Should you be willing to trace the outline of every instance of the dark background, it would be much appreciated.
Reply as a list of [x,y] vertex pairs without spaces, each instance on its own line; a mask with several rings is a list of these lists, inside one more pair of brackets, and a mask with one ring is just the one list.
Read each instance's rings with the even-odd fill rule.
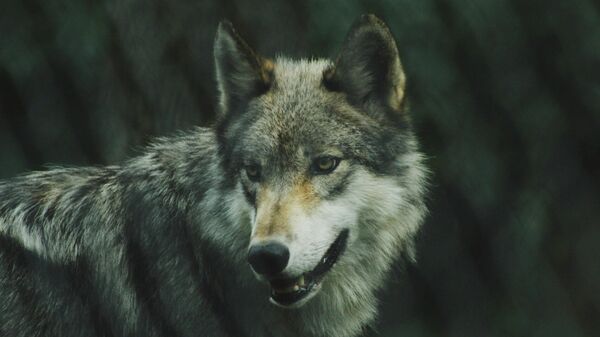
[[229,18],[258,51],[270,57],[278,53],[294,56],[321,57],[334,55],[352,21],[361,13],[374,12],[385,20],[395,34],[408,77],[411,103],[416,128],[433,174],[430,202],[431,213],[418,240],[418,264],[400,268],[388,291],[382,293],[382,313],[378,327],[382,336],[600,336],[600,186],[598,167],[600,155],[600,3],[589,0],[499,0],[305,1],[254,1],[152,0],[88,1],[0,0],[0,178],[6,178],[47,165],[92,165],[118,163],[156,135],[164,135],[196,125],[209,125],[214,118],[215,86],[211,45],[219,19]]

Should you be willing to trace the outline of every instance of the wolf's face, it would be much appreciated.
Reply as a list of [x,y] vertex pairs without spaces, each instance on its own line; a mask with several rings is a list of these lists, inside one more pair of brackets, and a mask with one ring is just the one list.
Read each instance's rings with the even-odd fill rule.
[[334,270],[339,274],[361,260],[361,250],[369,249],[368,245],[399,245],[398,241],[385,238],[402,236],[412,231],[397,223],[410,197],[403,183],[411,174],[411,162],[401,160],[413,155],[414,147],[404,107],[404,78],[394,40],[386,26],[373,16],[365,16],[353,26],[336,63],[325,60],[295,61],[284,59],[269,60],[256,55],[226,22],[219,27],[215,48],[222,112],[218,127],[220,145],[226,159],[224,165],[232,181],[239,181],[247,201],[253,209],[248,261],[259,279],[270,282],[272,303],[286,307],[299,307],[317,294],[325,281],[335,286]]

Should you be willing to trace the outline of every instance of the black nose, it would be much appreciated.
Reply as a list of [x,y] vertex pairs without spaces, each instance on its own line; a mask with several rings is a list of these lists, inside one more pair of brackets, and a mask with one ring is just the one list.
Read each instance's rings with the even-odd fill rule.
[[267,275],[274,275],[284,270],[289,260],[289,250],[285,245],[275,242],[268,242],[266,243],[254,245],[250,247],[248,255],[248,261],[256,273]]

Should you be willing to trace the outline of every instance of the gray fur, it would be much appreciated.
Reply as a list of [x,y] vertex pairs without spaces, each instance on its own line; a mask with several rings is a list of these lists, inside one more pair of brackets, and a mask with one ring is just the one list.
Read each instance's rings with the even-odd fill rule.
[[[286,337],[303,336],[356,337],[375,319],[377,308],[376,292],[383,286],[390,267],[401,253],[411,253],[413,238],[423,220],[426,174],[403,102],[404,78],[393,39],[384,24],[373,16],[365,16],[354,26],[337,61],[313,60],[266,59],[254,53],[227,23],[221,26],[214,44],[221,103],[220,119],[214,129],[199,128],[157,141],[137,157],[112,167],[59,169],[28,174],[0,183],[0,336],[175,336]],[[292,181],[309,180],[315,199],[331,208],[343,206],[357,215],[351,226],[348,248],[324,280],[321,291],[298,309],[284,309],[269,303],[269,285],[257,279],[245,260],[260,204],[252,197],[267,185],[280,196],[290,192]],[[342,157],[338,170],[328,176],[311,176],[308,170],[314,157],[324,152]],[[260,183],[250,183],[242,168],[250,162],[261,164],[263,179]],[[383,68],[369,66],[377,55],[388,55]],[[364,46],[363,31],[382,42]],[[298,259],[311,259],[312,249],[304,249]]]

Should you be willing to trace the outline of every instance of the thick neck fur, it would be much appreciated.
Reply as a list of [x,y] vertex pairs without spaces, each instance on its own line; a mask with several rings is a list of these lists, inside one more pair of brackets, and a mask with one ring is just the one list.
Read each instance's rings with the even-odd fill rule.
[[[421,163],[423,158],[415,150],[398,158],[398,165],[408,169],[402,178],[398,177],[397,185],[389,187],[389,205],[369,206],[360,216],[361,230],[352,249],[346,252],[347,258],[339,261],[335,268],[328,274],[319,293],[299,309],[282,309],[268,302],[269,290],[267,286],[257,281],[246,260],[251,225],[252,209],[244,199],[240,185],[236,184],[229,190],[208,194],[204,201],[195,208],[197,213],[224,211],[229,222],[216,223],[208,217],[198,215],[205,220],[200,230],[202,238],[220,246],[233,267],[235,275],[226,275],[221,281],[227,291],[223,294],[243,330],[250,332],[248,336],[280,336],[349,337],[360,336],[364,330],[376,317],[378,304],[377,293],[383,287],[393,262],[397,260],[403,249],[409,256],[412,252],[412,239],[424,216],[425,208],[421,201],[424,190],[425,173]],[[351,187],[364,192],[360,177]],[[356,200],[356,204],[366,204],[370,200]],[[414,150],[416,146],[411,140],[409,147]],[[219,170],[216,166],[211,169]]]

